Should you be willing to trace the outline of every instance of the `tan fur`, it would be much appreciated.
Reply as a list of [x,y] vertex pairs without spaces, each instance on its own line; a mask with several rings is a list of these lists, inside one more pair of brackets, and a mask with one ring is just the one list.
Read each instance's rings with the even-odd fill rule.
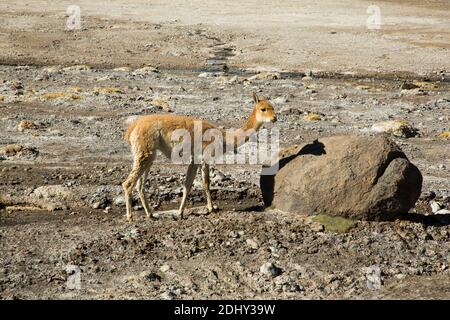
[[[131,193],[133,188],[137,185],[137,189],[142,203],[146,212],[147,216],[151,217],[151,211],[144,194],[144,186],[146,177],[149,172],[149,169],[156,155],[156,151],[159,150],[165,155],[170,158],[175,142],[171,142],[172,134],[176,129],[183,129],[188,130],[192,139],[194,139],[194,125],[196,121],[201,121],[202,127],[202,133],[209,129],[217,128],[217,126],[208,121],[186,116],[163,114],[156,114],[154,115],[142,116],[129,125],[125,133],[125,141],[130,144],[133,153],[134,159],[133,167],[127,179],[123,184],[127,209],[126,219],[131,221]],[[244,132],[252,129],[256,131],[260,128],[263,122],[273,122],[277,120],[273,106],[269,103],[265,97],[259,99],[254,92],[253,96],[255,105],[248,119],[241,129],[235,130],[233,137],[229,137],[225,131],[221,130],[224,141],[232,143],[235,150],[238,146],[238,142],[234,135],[239,136],[244,135]],[[183,191],[183,198],[179,210],[179,216],[182,217],[187,199],[189,193],[199,165],[192,162],[193,163],[189,164]],[[202,162],[202,173],[203,185],[206,194],[208,211],[211,212],[213,208],[209,187],[209,165]],[[202,151],[211,142],[202,142]],[[244,143],[249,138],[245,136]],[[191,146],[195,145],[192,140]]]

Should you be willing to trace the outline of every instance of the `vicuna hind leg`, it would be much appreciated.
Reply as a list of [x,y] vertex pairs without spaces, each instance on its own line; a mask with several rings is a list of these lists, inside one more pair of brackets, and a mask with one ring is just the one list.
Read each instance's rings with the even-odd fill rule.
[[133,188],[135,187],[137,182],[141,177],[148,167],[152,160],[147,157],[137,156],[133,164],[133,167],[128,177],[122,185],[124,190],[126,206],[126,217],[128,221],[131,221],[132,215],[132,201],[131,197]]
[[145,195],[145,183],[150,167],[151,164],[149,164],[137,183],[137,188],[140,199],[145,211],[147,217],[152,217],[152,209],[149,205]]
[[183,218],[183,214],[187,200],[189,194],[199,165],[198,164],[190,163],[187,170],[185,183],[184,184],[182,201],[179,210],[179,218],[181,219]]
[[202,175],[203,187],[205,192],[207,203],[207,209],[210,214],[213,210],[210,188],[210,168],[209,164],[205,163],[202,163],[201,171]]

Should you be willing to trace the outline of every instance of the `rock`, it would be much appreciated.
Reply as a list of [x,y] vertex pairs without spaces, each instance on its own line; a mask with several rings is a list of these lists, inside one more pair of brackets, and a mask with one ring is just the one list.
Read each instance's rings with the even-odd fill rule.
[[433,191],[428,191],[424,192],[420,197],[420,200],[426,201],[434,199],[436,197],[436,193]]
[[32,160],[36,159],[39,153],[39,152],[36,148],[32,147],[27,147],[17,144],[11,144],[0,148],[0,157],[8,158],[12,157],[21,159],[26,160]]
[[1,148],[0,149],[0,154],[4,155],[5,156],[14,156],[24,149],[22,148],[25,148],[21,145],[15,144],[9,144],[11,145],[7,145]]
[[80,100],[81,98],[81,96],[77,94],[72,93],[60,92],[52,92],[48,93],[42,94],[40,98],[43,100],[53,100],[57,99],[72,100]]
[[315,232],[323,232],[325,229],[324,225],[320,223],[312,223],[311,226],[311,230]]
[[165,264],[161,266],[159,270],[164,273],[170,270],[171,269],[169,265]]
[[125,199],[123,195],[122,195],[115,197],[113,200],[113,202],[114,206],[123,207],[124,207],[126,203],[125,204]]
[[160,295],[160,298],[163,300],[172,300],[176,297],[175,296],[172,292],[168,291],[166,291]]
[[250,249],[257,250],[259,246],[256,240],[254,239],[247,239],[246,242],[247,245]]
[[200,73],[198,76],[198,77],[203,78],[208,78],[216,76],[213,73],[209,72],[202,72],[204,73]]
[[134,228],[130,230],[126,235],[128,237],[136,239],[140,237],[141,236],[141,232],[138,228]]
[[161,275],[160,277],[157,273],[151,272],[144,272],[143,274],[142,272],[142,277],[146,280],[152,282],[156,281],[160,282],[162,280]]
[[419,86],[413,83],[408,82],[405,82],[401,85],[400,89],[403,90],[410,90],[419,88]]
[[405,138],[412,137],[416,136],[418,134],[418,130],[411,125],[410,123],[405,120],[390,120],[374,124],[371,128],[372,131],[379,133],[386,133]]
[[377,290],[381,288],[382,282],[381,275],[381,271],[379,267],[377,266],[371,266],[366,269],[367,288],[373,290]]
[[284,96],[280,96],[282,97],[278,97],[272,100],[273,103],[276,104],[284,104],[289,101],[288,97]]
[[444,131],[440,133],[436,136],[439,138],[444,139],[450,139],[450,131]]
[[36,128],[36,125],[31,121],[27,120],[23,120],[19,123],[18,128],[18,130],[22,132],[23,131],[27,129],[32,129]]
[[227,177],[221,172],[217,170],[214,170],[211,175],[211,182],[214,183],[219,183],[223,181],[227,180]]
[[98,202],[94,202],[92,206],[93,209],[98,209],[102,208],[103,204],[101,201],[96,201]]
[[420,172],[407,158],[397,145],[385,136],[334,136],[321,139],[308,144],[299,145],[282,151],[278,161],[271,167],[264,167],[260,179],[260,185],[265,205],[270,206],[283,211],[307,214],[324,214],[332,216],[342,216],[348,218],[374,220],[388,220],[405,213],[414,206],[421,193],[422,181],[422,176]]
[[32,192],[28,198],[30,202],[36,205],[49,211],[53,211],[65,207],[67,202],[73,199],[74,194],[68,187],[61,185],[49,185],[47,186],[42,186],[37,188]]
[[41,70],[44,72],[49,74],[53,74],[60,73],[61,71],[61,67],[59,66],[53,66],[49,67],[45,67]]
[[279,113],[282,115],[288,115],[292,114],[295,115],[299,115],[303,113],[303,110],[300,109],[296,107],[288,106],[284,106],[280,109]]
[[155,97],[151,102],[152,105],[159,108],[160,109],[167,112],[172,112],[172,110],[170,107],[169,103],[165,98],[161,97]]
[[89,66],[85,65],[73,65],[75,66],[71,66],[63,68],[63,71],[88,71],[92,69]]
[[439,203],[433,200],[433,201],[430,202],[430,205],[433,213],[435,213],[444,207]]
[[249,81],[260,80],[274,80],[282,78],[279,72],[261,72],[257,74],[248,78]]
[[146,66],[135,70],[133,73],[133,74],[138,75],[145,75],[157,73],[160,71],[156,68],[151,66]]
[[123,92],[120,88],[112,87],[95,87],[93,91],[94,93],[99,94],[122,94]]
[[440,215],[445,215],[450,214],[450,210],[444,209],[443,209],[436,211],[435,214]]
[[304,116],[304,120],[309,121],[320,121],[321,119],[320,115],[313,113],[308,113],[308,114]]
[[260,272],[265,275],[268,275],[274,277],[278,276],[282,273],[282,269],[280,268],[279,268],[272,263],[271,262],[267,262],[260,267]]
[[129,67],[116,67],[118,68],[114,68],[113,71],[120,72],[130,72],[131,70],[131,68]]

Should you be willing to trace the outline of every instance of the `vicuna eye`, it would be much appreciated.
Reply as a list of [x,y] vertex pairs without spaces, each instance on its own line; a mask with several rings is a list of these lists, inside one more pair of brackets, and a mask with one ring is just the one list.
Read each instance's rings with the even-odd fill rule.
[[264,108],[261,109],[262,112],[266,112],[266,109]]

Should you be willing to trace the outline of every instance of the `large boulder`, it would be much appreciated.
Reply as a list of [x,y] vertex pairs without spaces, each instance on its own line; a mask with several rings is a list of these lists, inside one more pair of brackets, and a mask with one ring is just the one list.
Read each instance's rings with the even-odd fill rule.
[[414,205],[421,193],[422,181],[422,174],[407,158],[397,145],[385,136],[334,136],[317,140],[311,143],[299,145],[282,151],[276,164],[270,168],[264,167],[260,180],[265,206],[272,206],[283,211],[307,214],[323,214],[368,220],[390,220],[401,214],[407,213]]

